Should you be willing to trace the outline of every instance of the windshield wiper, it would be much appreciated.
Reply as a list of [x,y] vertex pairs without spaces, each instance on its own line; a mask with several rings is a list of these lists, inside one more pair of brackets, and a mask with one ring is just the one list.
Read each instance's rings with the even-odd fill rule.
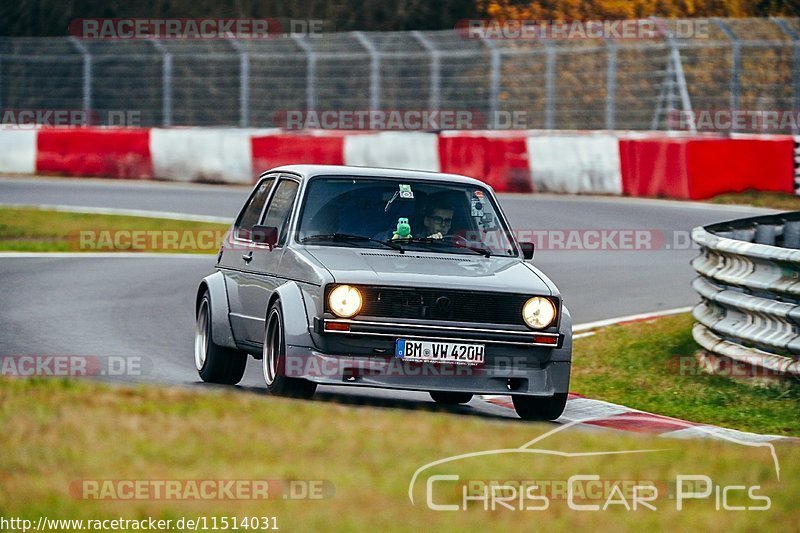
[[300,242],[303,243],[319,241],[326,241],[351,243],[354,242],[374,242],[396,250],[402,253],[405,253],[404,248],[399,244],[392,241],[383,241],[363,236],[340,233],[333,233],[331,234],[321,234],[304,237]]
[[431,244],[436,243],[445,245],[450,247],[470,250],[480,255],[482,255],[488,258],[492,255],[490,251],[484,248],[462,244],[459,244],[448,240],[429,238],[419,238],[401,239],[407,243],[416,243]]

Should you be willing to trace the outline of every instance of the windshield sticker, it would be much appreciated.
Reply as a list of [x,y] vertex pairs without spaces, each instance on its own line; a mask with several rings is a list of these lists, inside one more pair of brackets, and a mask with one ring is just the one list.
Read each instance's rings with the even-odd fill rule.
[[471,216],[476,218],[484,216],[483,205],[479,198],[473,198],[471,201]]
[[400,184],[399,187],[400,197],[404,199],[414,199],[414,194],[412,190],[410,185],[406,184]]
[[474,190],[474,197],[481,199],[484,197],[484,193],[480,190],[476,190],[475,192]]

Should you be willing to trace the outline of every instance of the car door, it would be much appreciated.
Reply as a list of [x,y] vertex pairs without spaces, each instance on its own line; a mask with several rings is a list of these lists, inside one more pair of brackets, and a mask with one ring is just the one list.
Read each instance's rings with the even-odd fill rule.
[[252,243],[248,253],[252,251],[252,257],[240,274],[241,281],[238,285],[239,297],[241,305],[241,317],[245,332],[247,343],[255,345],[263,343],[265,321],[268,301],[275,289],[285,281],[278,274],[281,259],[283,256],[288,238],[289,221],[293,210],[299,187],[299,181],[289,176],[281,176],[271,195],[260,223],[264,226],[276,227],[278,231],[277,244],[272,247],[262,244]]
[[259,223],[262,218],[270,196],[278,179],[279,175],[270,175],[262,179],[254,189],[250,197],[238,215],[228,242],[223,247],[218,266],[225,278],[229,303],[231,327],[235,338],[239,343],[247,340],[247,324],[249,317],[243,312],[240,288],[246,281],[245,274],[249,269],[255,246],[251,238],[251,228]]

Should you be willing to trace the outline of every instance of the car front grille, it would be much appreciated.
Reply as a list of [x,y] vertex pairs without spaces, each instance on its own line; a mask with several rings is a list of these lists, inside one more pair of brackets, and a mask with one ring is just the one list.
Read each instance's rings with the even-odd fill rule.
[[521,312],[524,304],[531,295],[475,291],[367,286],[357,286],[363,296],[363,305],[359,316],[364,316],[399,319],[400,318],[460,322],[524,325]]

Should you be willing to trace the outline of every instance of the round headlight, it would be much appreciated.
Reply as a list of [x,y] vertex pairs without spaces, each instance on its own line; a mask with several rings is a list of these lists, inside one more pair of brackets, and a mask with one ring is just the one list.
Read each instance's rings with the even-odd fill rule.
[[361,310],[362,304],[362,298],[360,293],[357,288],[347,285],[340,285],[331,291],[328,298],[329,307],[334,314],[342,318],[349,318],[355,315]]
[[556,315],[556,308],[553,302],[549,299],[542,297],[532,297],[525,304],[522,311],[523,318],[526,324],[532,328],[537,329],[543,329],[551,325]]

